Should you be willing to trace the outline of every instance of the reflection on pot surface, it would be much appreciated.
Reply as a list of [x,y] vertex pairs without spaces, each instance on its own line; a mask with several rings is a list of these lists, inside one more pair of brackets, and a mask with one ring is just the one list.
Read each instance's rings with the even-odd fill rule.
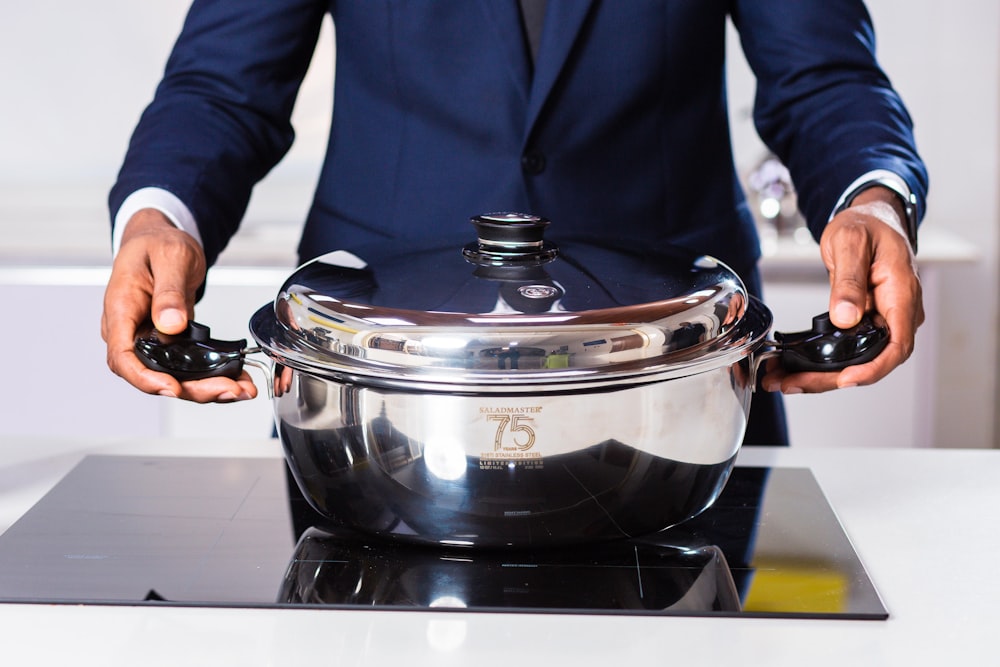
[[474,551],[361,541],[349,534],[337,535],[312,527],[300,539],[284,580],[279,603],[469,609],[621,610],[680,613],[738,612],[741,604],[723,552],[715,545],[645,541],[615,541],[579,549],[548,549],[536,552]]
[[710,505],[725,484],[742,437],[751,389],[737,364],[689,376],[609,391],[502,396],[446,393],[413,393],[327,380],[295,371],[275,403],[279,433],[299,486],[313,507],[337,524],[408,541],[481,547],[554,545],[636,537],[664,529],[696,515]]

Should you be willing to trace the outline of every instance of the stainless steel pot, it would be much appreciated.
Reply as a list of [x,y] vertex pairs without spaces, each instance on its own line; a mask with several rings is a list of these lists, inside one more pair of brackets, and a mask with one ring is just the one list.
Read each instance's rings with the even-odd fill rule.
[[[743,437],[758,366],[775,354],[792,370],[833,370],[876,357],[887,341],[887,332],[867,321],[850,332],[834,329],[825,315],[815,319],[813,330],[769,339],[771,315],[730,268],[710,257],[644,244],[563,237],[557,245],[542,238],[548,220],[507,213],[474,217],[478,240],[465,246],[448,242],[416,252],[368,248],[356,253],[335,252],[307,263],[290,276],[274,301],[253,314],[249,329],[273,365],[272,391],[277,428],[292,472],[309,502],[333,523],[400,540],[461,546],[508,547],[573,544],[644,535],[678,524],[706,509],[723,489]],[[207,330],[193,324],[192,337],[145,336],[135,346],[147,365],[185,379],[240,372],[246,354],[245,341],[212,341]]]

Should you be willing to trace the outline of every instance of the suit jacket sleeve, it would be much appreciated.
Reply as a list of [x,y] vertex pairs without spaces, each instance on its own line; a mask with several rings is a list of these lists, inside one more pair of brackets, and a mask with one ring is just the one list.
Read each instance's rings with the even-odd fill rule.
[[130,193],[147,186],[164,188],[185,203],[197,219],[208,261],[212,264],[237,228],[248,203],[252,187],[285,155],[295,137],[289,120],[296,94],[309,64],[328,3],[311,0],[196,0],[192,5],[153,100],[143,114],[132,137],[121,171],[108,199],[112,217]]
[[902,177],[917,197],[922,217],[928,182],[925,168],[916,151],[911,118],[876,60],[874,33],[867,11],[860,0],[826,0],[814,2],[784,2],[773,0],[744,0],[736,3],[733,15],[748,61],[759,82],[753,116],[761,138],[789,167],[799,195],[800,206],[814,235],[818,238],[841,195],[856,178],[872,170],[886,169]]

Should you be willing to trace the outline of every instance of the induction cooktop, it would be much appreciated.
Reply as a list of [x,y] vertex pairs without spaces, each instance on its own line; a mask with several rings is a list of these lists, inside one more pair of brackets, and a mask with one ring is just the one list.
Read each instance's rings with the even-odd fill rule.
[[889,615],[845,532],[809,469],[736,467],[717,503],[693,520],[648,537],[572,548],[494,551],[388,543],[325,524],[291,487],[284,461],[275,459],[92,456],[85,459],[0,537],[0,598],[1,602],[238,607],[480,611],[501,612],[885,619]]

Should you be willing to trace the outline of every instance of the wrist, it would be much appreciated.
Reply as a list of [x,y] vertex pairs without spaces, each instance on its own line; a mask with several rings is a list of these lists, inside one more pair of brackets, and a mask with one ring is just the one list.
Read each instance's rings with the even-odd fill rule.
[[890,234],[897,234],[904,243],[912,256],[914,251],[906,229],[905,217],[906,213],[901,201],[895,194],[882,188],[874,187],[855,197],[848,206],[841,210],[840,215],[847,216],[847,221],[859,222],[863,221],[876,220],[891,230]]
[[835,214],[847,208],[879,203],[890,206],[895,213],[898,225],[893,225],[908,241],[913,254],[917,252],[918,242],[917,233],[918,219],[917,200],[903,180],[894,174],[872,172],[869,178],[858,179],[841,199]]
[[848,204],[848,208],[852,208],[869,204],[880,203],[888,204],[894,211],[898,220],[899,226],[905,233],[906,225],[906,211],[902,200],[897,193],[883,186],[875,185],[864,190],[856,195]]
[[121,239],[122,244],[135,237],[165,229],[177,230],[178,229],[163,212],[153,208],[145,208],[133,213],[125,223]]
[[[135,212],[128,220],[121,238],[120,252],[115,255],[116,262],[120,256],[129,255],[129,261],[134,261],[136,257],[144,256],[148,257],[154,249],[161,252],[167,249],[167,254],[173,256],[178,264],[193,267],[194,272],[203,278],[206,271],[204,252],[199,242],[184,230],[177,227],[163,212],[153,208],[146,208]],[[130,248],[128,252],[124,252],[126,248]],[[131,249],[133,241],[135,248]]]
[[[202,241],[197,224],[190,210],[177,196],[163,189],[154,187],[146,187],[135,191],[126,198],[114,215],[112,239],[112,254],[116,256],[126,232],[136,214],[147,209],[157,211],[176,228],[185,231],[200,248]],[[144,213],[141,217],[144,221],[150,213]]]

